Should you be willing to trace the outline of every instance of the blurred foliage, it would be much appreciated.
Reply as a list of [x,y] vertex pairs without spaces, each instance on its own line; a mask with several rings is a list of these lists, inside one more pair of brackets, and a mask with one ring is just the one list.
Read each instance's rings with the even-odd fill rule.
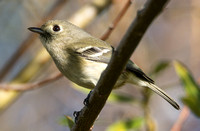
[[118,102],[131,103],[139,101],[138,100],[132,96],[131,96],[127,94],[118,93],[112,92],[108,99],[110,103],[111,102]]
[[163,71],[169,67],[170,63],[170,61],[165,60],[161,60],[163,61],[160,61],[157,63],[156,64],[152,69],[149,74],[151,75],[149,76],[157,76],[158,75]]
[[130,130],[132,131],[140,129],[144,123],[144,119],[140,117],[137,117],[132,119],[126,120],[122,120],[115,123],[109,126],[106,131],[130,131]]
[[69,127],[71,129],[74,124],[74,123],[71,117],[67,116],[64,116],[59,119],[59,124],[63,126]]
[[192,75],[185,65],[184,66],[181,62],[175,61],[174,64],[178,77],[179,76],[185,90],[185,95],[182,99],[182,100],[184,103],[185,104],[190,108],[193,113],[199,117],[200,117],[200,90],[199,86],[192,76]]

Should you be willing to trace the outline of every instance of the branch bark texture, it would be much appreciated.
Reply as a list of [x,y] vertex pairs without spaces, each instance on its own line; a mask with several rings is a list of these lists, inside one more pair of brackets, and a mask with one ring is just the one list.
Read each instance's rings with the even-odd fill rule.
[[169,0],[148,0],[145,4],[143,8],[144,9],[139,10],[135,19],[130,26],[128,30],[115,51],[108,66],[102,75],[97,85],[93,91],[90,98],[89,105],[84,107],[83,108],[79,114],[79,116],[76,124],[72,127],[72,131],[89,131],[100,112],[104,106],[108,97],[111,93],[112,89],[121,73],[130,57],[132,53],[135,49],[139,43],[142,37],[149,26],[156,17],[164,8],[168,1]]

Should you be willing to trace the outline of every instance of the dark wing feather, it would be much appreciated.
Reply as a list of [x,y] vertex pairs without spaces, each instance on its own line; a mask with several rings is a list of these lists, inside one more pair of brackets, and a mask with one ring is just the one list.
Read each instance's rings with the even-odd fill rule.
[[154,81],[145,74],[138,66],[131,61],[129,60],[126,66],[126,70],[131,72],[141,79],[146,81],[150,83],[154,83]]

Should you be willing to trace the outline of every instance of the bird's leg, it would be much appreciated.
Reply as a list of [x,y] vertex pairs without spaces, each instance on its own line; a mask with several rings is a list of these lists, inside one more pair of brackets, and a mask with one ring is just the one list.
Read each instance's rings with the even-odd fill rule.
[[92,89],[84,100],[83,103],[86,107],[87,106],[89,105],[89,101],[91,94],[93,90]]

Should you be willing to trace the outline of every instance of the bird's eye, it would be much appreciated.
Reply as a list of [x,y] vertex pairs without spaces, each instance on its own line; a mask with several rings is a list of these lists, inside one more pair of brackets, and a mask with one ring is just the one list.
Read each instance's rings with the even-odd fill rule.
[[57,32],[60,31],[60,27],[58,25],[54,25],[53,30],[53,31]]

